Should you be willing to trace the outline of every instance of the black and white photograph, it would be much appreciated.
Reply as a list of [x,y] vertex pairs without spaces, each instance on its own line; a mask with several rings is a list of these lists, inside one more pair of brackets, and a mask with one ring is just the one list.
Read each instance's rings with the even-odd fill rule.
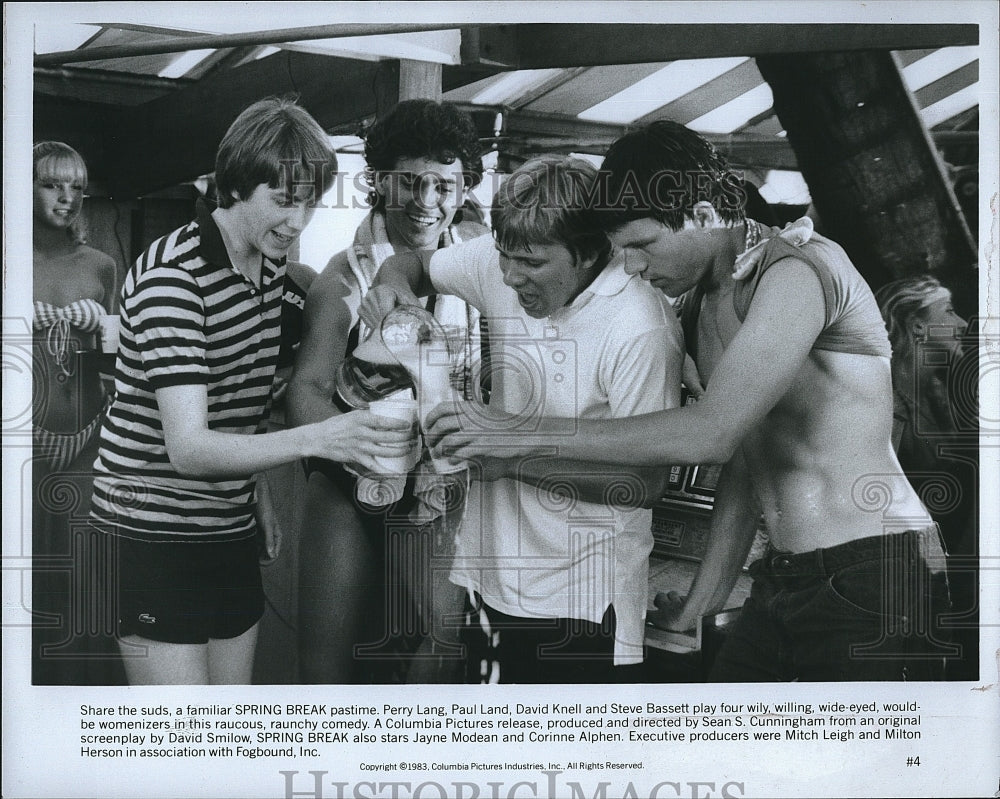
[[4,3],[3,573],[3,796],[14,798],[508,799],[993,796],[1000,790],[1000,347],[997,8],[990,2],[538,2],[408,2]]

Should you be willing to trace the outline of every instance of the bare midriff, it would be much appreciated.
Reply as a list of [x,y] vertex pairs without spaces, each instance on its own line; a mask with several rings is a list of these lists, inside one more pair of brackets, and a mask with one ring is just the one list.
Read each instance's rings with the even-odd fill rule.
[[779,549],[802,552],[887,533],[927,527],[932,521],[903,474],[889,443],[892,418],[891,378],[888,358],[813,350],[788,392],[742,444],[772,544]]

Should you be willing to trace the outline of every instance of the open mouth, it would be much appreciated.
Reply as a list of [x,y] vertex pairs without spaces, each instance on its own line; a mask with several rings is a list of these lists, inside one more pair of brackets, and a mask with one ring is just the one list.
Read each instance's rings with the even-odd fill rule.
[[272,230],[271,233],[274,238],[280,247],[287,247],[291,245],[294,240],[294,236],[288,236],[284,235]]
[[413,225],[419,228],[428,229],[432,228],[440,222],[440,217],[418,214],[407,213],[407,217]]

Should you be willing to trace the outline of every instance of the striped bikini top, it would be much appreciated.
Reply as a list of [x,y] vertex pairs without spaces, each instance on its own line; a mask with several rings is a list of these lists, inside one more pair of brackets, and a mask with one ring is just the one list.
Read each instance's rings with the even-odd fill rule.
[[46,347],[65,376],[72,375],[69,347],[71,328],[87,333],[94,333],[99,329],[101,316],[105,315],[106,311],[100,303],[90,298],[84,298],[60,307],[36,299],[33,304],[33,318],[32,325],[34,331],[45,331]]

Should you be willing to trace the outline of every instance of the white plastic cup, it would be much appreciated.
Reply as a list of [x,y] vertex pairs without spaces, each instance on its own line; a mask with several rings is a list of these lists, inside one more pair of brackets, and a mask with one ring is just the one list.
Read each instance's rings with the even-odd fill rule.
[[[373,413],[383,417],[402,420],[414,426],[417,424],[418,404],[415,399],[404,397],[390,397],[369,403],[369,410]],[[386,457],[382,456],[375,458],[382,474],[406,474],[414,467],[419,459],[420,452],[418,440],[415,436],[410,452],[406,455],[395,457]]]
[[100,342],[100,348],[102,353],[116,354],[119,346],[120,318],[118,315],[102,315],[99,320]]

